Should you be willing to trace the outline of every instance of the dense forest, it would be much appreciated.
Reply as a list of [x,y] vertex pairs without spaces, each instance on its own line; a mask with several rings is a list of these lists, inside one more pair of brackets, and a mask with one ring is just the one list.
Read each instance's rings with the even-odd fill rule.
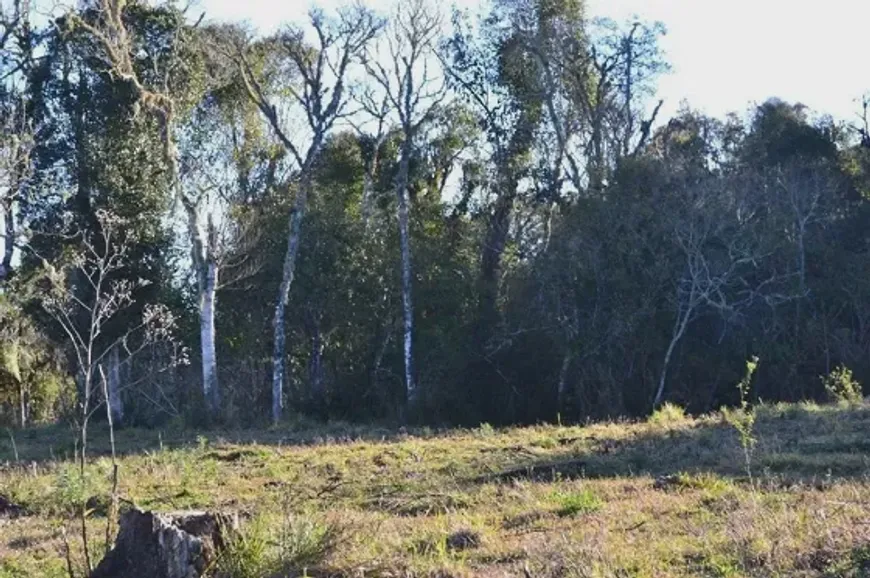
[[27,0],[3,0],[0,7],[0,423],[18,426],[62,420],[108,419],[127,425],[278,422],[295,417],[444,424],[566,422],[643,415],[667,401],[701,412],[736,402],[747,359],[760,358],[751,397],[771,401],[823,398],[825,375],[870,380],[870,101],[856,102],[854,122],[774,98],[723,119],[707,117],[685,104],[674,118],[663,118],[656,82],[669,68],[660,44],[661,24],[587,18],[581,0],[495,0],[485,11],[449,11],[425,0],[402,1],[387,15],[353,4],[332,13],[312,11],[310,21],[265,38],[237,24],[218,24],[176,5],[132,0],[90,0],[69,11],[42,14]]

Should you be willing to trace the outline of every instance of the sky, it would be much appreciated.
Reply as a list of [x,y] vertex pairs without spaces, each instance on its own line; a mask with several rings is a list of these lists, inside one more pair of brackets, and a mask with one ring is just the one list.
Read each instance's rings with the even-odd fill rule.
[[[637,16],[643,20],[663,22],[669,31],[661,42],[673,70],[660,80],[658,94],[665,102],[661,117],[667,118],[679,109],[682,100],[708,114],[720,117],[729,112],[745,113],[750,106],[774,95],[791,102],[801,102],[819,113],[828,113],[841,120],[855,120],[861,95],[870,91],[870,48],[867,35],[870,30],[870,0],[826,0],[822,2],[793,0],[586,0],[589,15],[624,20]],[[265,34],[286,22],[303,21],[310,4],[302,0],[198,0],[197,8],[205,12],[208,20],[245,20]],[[365,4],[384,11],[392,4],[392,0],[365,0]],[[327,10],[339,5],[342,0],[319,0],[317,5]]]

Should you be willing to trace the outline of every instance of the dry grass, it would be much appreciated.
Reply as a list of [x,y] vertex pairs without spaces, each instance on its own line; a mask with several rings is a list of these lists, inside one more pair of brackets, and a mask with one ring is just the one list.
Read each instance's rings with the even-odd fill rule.
[[[222,508],[239,510],[251,519],[252,534],[238,555],[268,559],[235,560],[225,568],[245,568],[273,575],[346,576],[396,576],[673,577],[870,576],[870,407],[803,405],[762,407],[756,426],[757,445],[753,459],[754,487],[748,483],[737,435],[719,415],[576,427],[546,426],[498,431],[490,429],[402,434],[336,425],[313,432],[164,432],[122,431],[121,496],[147,509]],[[31,514],[0,521],[0,576],[65,576],[61,527],[81,497],[107,494],[111,471],[106,458],[95,459],[83,484],[68,459],[73,450],[62,431],[52,429],[18,433],[17,446],[25,465],[9,465],[0,472],[0,493]],[[101,551],[103,518],[93,516],[94,551]],[[12,460],[11,443],[0,445],[0,460]]]

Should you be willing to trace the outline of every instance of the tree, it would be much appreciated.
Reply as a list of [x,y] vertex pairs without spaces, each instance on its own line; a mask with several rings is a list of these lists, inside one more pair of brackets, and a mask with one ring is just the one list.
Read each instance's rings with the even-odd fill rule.
[[100,0],[93,14],[80,15],[72,12],[69,17],[72,28],[82,28],[101,48],[101,56],[111,76],[124,85],[131,96],[133,117],[143,110],[158,121],[163,157],[167,171],[168,186],[184,208],[187,219],[187,229],[196,274],[199,302],[203,393],[211,416],[217,415],[220,405],[215,348],[215,294],[218,274],[214,252],[214,228],[207,223],[203,226],[196,199],[189,196],[182,186],[180,158],[176,134],[180,114],[186,101],[197,101],[189,92],[196,92],[196,85],[191,85],[191,79],[178,78],[178,64],[185,56],[189,67],[197,58],[192,30],[185,27],[182,14],[169,7],[166,14],[174,29],[169,56],[164,62],[155,62],[155,78],[147,77],[138,69],[136,58],[136,40],[125,20],[126,2],[119,0]]
[[447,96],[444,80],[431,72],[435,45],[440,33],[441,21],[434,8],[430,7],[425,0],[414,0],[397,8],[385,38],[387,54],[383,63],[377,53],[366,54],[365,65],[370,77],[379,87],[398,117],[402,138],[397,172],[394,186],[397,199],[397,216],[399,226],[404,330],[403,337],[404,380],[407,406],[412,408],[417,405],[419,393],[415,383],[413,348],[414,331],[413,274],[410,234],[410,211],[409,186],[410,164],[417,132]]
[[337,20],[326,19],[321,12],[313,11],[309,17],[318,42],[314,48],[305,44],[303,30],[291,28],[265,43],[264,50],[275,49],[276,58],[288,60],[300,86],[294,86],[295,78],[280,87],[289,91],[293,105],[301,109],[311,134],[304,146],[300,146],[291,139],[269,92],[270,88],[258,74],[251,57],[242,46],[238,47],[236,55],[249,97],[258,107],[283,146],[296,164],[297,172],[296,200],[288,217],[287,246],[273,320],[272,420],[276,423],[282,418],[284,399],[286,310],[294,277],[303,219],[312,186],[312,172],[326,138],[336,122],[346,114],[348,101],[346,85],[349,68],[382,26],[370,11],[358,6],[353,9],[340,11]]
[[34,144],[34,127],[31,103],[33,86],[31,80],[34,67],[33,53],[35,40],[30,23],[30,3],[26,0],[14,0],[10,6],[0,5],[0,66],[0,160],[0,221],[2,228],[0,239],[3,249],[0,255],[0,283],[12,275],[12,262],[16,244],[20,242],[19,219],[19,204],[26,193],[33,167],[31,155]]
[[717,311],[727,322],[742,315],[758,300],[772,306],[796,297],[786,282],[796,274],[792,268],[778,271],[766,266],[766,261],[774,256],[776,251],[761,216],[767,201],[754,194],[757,184],[736,176],[732,179],[710,179],[687,186],[680,204],[672,214],[674,219],[670,227],[681,258],[675,284],[673,305],[675,309],[674,324],[661,367],[652,407],[657,407],[664,401],[667,373],[675,348],[683,337],[690,323],[706,308]]
[[[79,233],[82,251],[57,267],[44,262],[45,289],[42,305],[67,337],[66,344],[70,352],[79,385],[79,397],[76,420],[79,434],[79,473],[84,477],[88,445],[88,425],[95,412],[105,404],[116,405],[120,390],[112,391],[108,388],[105,366],[120,347],[130,360],[153,343],[171,340],[175,320],[167,308],[159,306],[146,308],[140,321],[130,325],[120,335],[106,339],[106,327],[118,316],[133,305],[133,282],[116,276],[125,265],[132,239],[123,221],[108,213],[101,211],[96,214],[100,228],[98,234]],[[84,517],[82,512],[82,536],[85,547],[86,567],[91,568]],[[125,386],[129,389],[137,384],[132,381]],[[105,398],[96,402],[101,390]]]

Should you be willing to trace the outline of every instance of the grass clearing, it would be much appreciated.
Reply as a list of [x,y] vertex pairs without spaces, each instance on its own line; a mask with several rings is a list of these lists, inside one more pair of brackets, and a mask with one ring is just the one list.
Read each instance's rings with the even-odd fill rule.
[[[146,509],[232,509],[241,513],[246,529],[220,563],[225,576],[240,578],[283,576],[436,576],[635,577],[801,577],[870,576],[870,464],[865,434],[870,430],[870,406],[793,404],[759,407],[753,433],[758,442],[752,453],[754,485],[748,483],[739,436],[720,414],[697,417],[671,415],[640,423],[606,423],[580,427],[539,426],[526,428],[404,432],[331,424],[314,429],[280,428],[258,431],[172,431],[122,430],[119,434],[122,497]],[[51,428],[14,433],[21,463],[15,464],[10,439],[0,442],[0,495],[26,515],[0,515],[0,578],[66,576],[61,529],[82,497],[93,498],[89,522],[94,552],[102,552],[105,508],[99,507],[110,488],[111,464],[104,456],[91,461],[84,481],[77,477],[67,431]],[[105,432],[95,427],[92,455],[106,455]],[[82,554],[73,540],[72,558],[80,563]]]

